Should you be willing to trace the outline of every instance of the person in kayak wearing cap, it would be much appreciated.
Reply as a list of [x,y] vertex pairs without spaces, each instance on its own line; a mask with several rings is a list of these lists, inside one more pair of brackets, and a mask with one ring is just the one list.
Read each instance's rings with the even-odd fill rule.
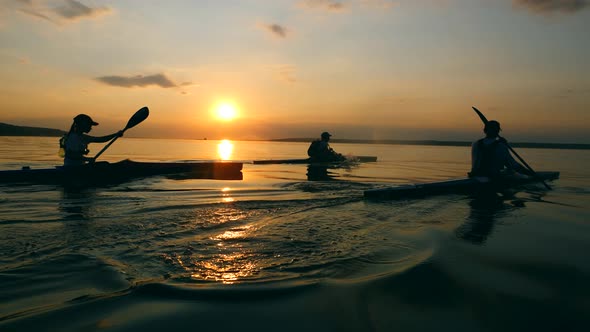
[[87,135],[87,133],[91,131],[92,127],[99,124],[91,119],[91,117],[85,114],[79,114],[72,120],[74,120],[69,132],[60,139],[60,147],[65,151],[64,156],[64,166],[71,166],[82,165],[88,162],[93,162],[95,159],[85,156],[89,153],[88,146],[89,143],[102,143],[107,142],[116,137],[119,137],[123,135],[123,130],[110,135],[98,137]]
[[321,135],[321,139],[313,141],[310,145],[308,149],[308,155],[312,161],[325,162],[342,161],[346,158],[344,156],[336,152],[330,147],[329,142],[331,134],[327,132],[323,132]]
[[506,175],[514,175],[515,172],[525,175],[531,174],[527,169],[515,160],[511,155],[505,139],[499,136],[501,129],[498,121],[492,120],[486,123],[484,127],[484,132],[486,136],[472,144],[472,167],[469,177],[480,176],[493,177],[498,177]]

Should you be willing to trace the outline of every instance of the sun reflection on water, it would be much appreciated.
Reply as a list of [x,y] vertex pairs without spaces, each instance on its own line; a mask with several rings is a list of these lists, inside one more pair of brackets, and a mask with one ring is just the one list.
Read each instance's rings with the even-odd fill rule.
[[222,190],[222,202],[226,203],[230,203],[235,201],[236,200],[232,197],[231,196],[231,188],[227,187],[224,187]]
[[231,157],[233,152],[234,144],[229,140],[225,139],[220,142],[217,147],[217,152],[221,160],[230,160]]
[[[230,205],[224,205],[211,211],[212,215],[208,218],[210,224],[224,224],[225,227],[209,234],[204,234],[198,237],[200,243],[204,243],[206,250],[202,252],[190,250],[169,258],[174,260],[174,264],[180,266],[186,275],[196,282],[217,282],[225,284],[233,284],[255,279],[262,270],[260,253],[247,248],[257,227],[243,222],[249,215],[243,211],[235,208]],[[224,195],[231,193],[231,188],[226,187],[221,190]],[[212,230],[218,227],[211,227]]]
[[213,259],[211,260],[197,263],[199,272],[191,275],[192,278],[200,280],[212,280],[224,283],[225,284],[232,284],[241,279],[254,275],[258,271],[257,264],[251,259],[253,255],[239,252],[228,254],[221,254]]
[[243,250],[242,246],[234,244],[228,245],[226,241],[233,241],[247,238],[253,226],[245,225],[247,226],[238,227],[227,230],[220,234],[210,237],[211,240],[218,241],[217,246],[220,250],[231,251],[227,253],[222,253],[210,260],[204,261],[197,263],[198,267],[201,272],[200,274],[193,274],[192,277],[207,280],[213,280],[221,282],[225,284],[232,284],[240,280],[251,276],[257,273],[259,269],[254,259],[254,255]]

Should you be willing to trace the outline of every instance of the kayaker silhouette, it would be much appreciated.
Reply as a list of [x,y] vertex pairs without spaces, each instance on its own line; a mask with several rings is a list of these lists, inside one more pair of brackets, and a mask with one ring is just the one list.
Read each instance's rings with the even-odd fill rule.
[[318,162],[325,162],[342,161],[346,159],[343,155],[336,152],[330,147],[329,142],[331,134],[327,132],[322,132],[320,140],[314,140],[310,145],[307,152],[309,157],[311,161]]
[[495,178],[505,176],[510,176],[529,175],[530,173],[527,169],[515,160],[510,153],[506,140],[498,135],[501,130],[500,123],[494,120],[486,122],[483,130],[486,136],[478,140],[472,144],[472,171],[468,173],[470,177],[481,176]]
[[105,143],[117,137],[123,136],[124,129],[109,135],[97,137],[88,135],[86,133],[90,132],[93,126],[99,125],[91,117],[85,114],[79,114],[74,118],[69,132],[60,139],[60,154],[63,153],[64,161],[64,166],[70,166],[83,165],[89,162],[93,162],[94,158],[85,156],[89,153],[88,146],[89,143]]

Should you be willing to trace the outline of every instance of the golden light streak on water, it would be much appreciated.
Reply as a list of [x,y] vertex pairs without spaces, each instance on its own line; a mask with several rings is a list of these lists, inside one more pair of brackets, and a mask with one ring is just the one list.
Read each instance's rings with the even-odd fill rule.
[[232,142],[229,140],[222,140],[218,145],[218,156],[223,160],[230,160],[230,159],[232,155],[234,146]]

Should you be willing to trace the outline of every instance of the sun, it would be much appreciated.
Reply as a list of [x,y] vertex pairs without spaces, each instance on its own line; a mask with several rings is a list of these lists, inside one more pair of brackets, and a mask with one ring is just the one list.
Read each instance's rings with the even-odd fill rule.
[[233,120],[237,117],[238,113],[236,106],[233,103],[229,102],[220,102],[215,108],[215,113],[217,118],[223,121],[229,121]]

